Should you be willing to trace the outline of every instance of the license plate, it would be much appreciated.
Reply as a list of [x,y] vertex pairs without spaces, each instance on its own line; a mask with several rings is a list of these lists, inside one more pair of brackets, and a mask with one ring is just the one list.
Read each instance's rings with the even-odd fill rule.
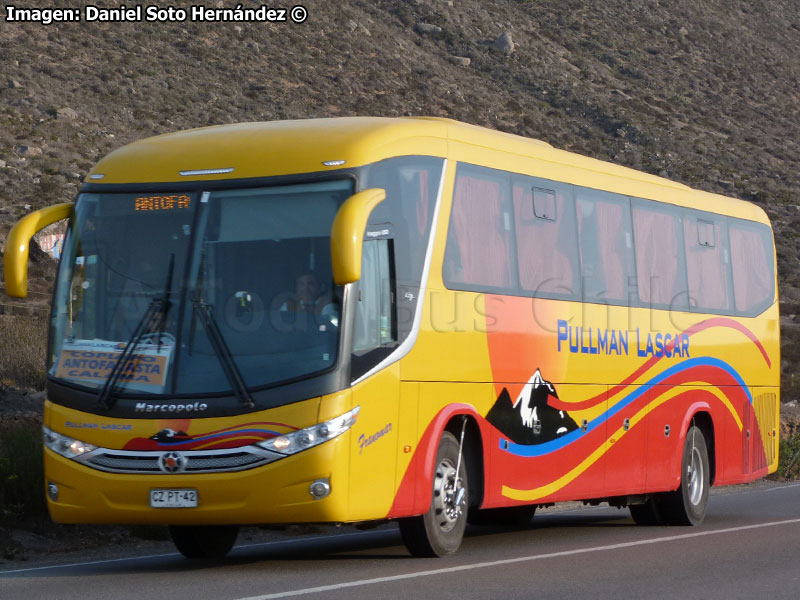
[[150,506],[153,508],[193,508],[198,506],[198,493],[196,489],[185,489],[150,489]]

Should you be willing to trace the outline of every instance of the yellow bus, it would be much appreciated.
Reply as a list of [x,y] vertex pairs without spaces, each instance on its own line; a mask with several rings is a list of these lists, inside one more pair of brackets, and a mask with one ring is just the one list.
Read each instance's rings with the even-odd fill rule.
[[220,557],[231,549],[241,524],[342,523],[396,521],[411,554],[437,557],[457,551],[467,522],[527,522],[538,507],[566,500],[627,506],[638,524],[695,524],[704,520],[710,486],[751,481],[775,470],[778,461],[779,333],[775,251],[768,217],[758,206],[553,148],[546,143],[438,118],[336,118],[209,127],[150,138],[119,148],[91,169],[75,201],[28,214],[9,235],[4,260],[8,294],[26,296],[28,242],[35,231],[56,220],[70,218],[52,301],[44,427],[46,489],[50,514],[57,523],[167,524],[177,547],[186,557]]

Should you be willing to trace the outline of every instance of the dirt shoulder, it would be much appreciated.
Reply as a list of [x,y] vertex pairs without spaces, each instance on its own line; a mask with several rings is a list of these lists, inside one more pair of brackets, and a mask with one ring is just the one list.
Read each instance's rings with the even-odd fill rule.
[[25,390],[3,386],[0,389],[0,427],[16,423],[41,424],[44,401],[46,397],[45,391]]
[[781,434],[782,438],[790,434],[791,431],[797,431],[800,426],[800,402],[794,400],[781,405]]

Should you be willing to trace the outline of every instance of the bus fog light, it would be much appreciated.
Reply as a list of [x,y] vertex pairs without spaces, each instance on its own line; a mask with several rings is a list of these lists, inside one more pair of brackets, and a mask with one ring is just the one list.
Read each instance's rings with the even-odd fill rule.
[[317,500],[327,497],[330,493],[331,489],[329,482],[327,478],[314,481],[310,486],[309,491],[312,497]]
[[48,496],[53,502],[57,502],[59,495],[59,490],[57,485],[51,482],[48,482],[47,490]]

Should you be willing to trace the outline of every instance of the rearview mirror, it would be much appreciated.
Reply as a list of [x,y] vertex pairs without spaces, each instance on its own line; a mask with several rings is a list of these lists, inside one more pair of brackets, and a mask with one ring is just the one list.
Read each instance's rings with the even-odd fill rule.
[[33,235],[45,227],[60,220],[71,217],[74,205],[70,203],[64,203],[37,210],[27,215],[18,221],[10,231],[6,240],[4,258],[4,271],[7,296],[25,298],[27,294],[29,244]]
[[364,234],[369,216],[376,205],[385,199],[386,193],[384,189],[372,188],[357,193],[347,199],[339,209],[335,217],[331,232],[331,253],[334,281],[338,285],[345,285],[359,280],[361,276],[362,250]]

